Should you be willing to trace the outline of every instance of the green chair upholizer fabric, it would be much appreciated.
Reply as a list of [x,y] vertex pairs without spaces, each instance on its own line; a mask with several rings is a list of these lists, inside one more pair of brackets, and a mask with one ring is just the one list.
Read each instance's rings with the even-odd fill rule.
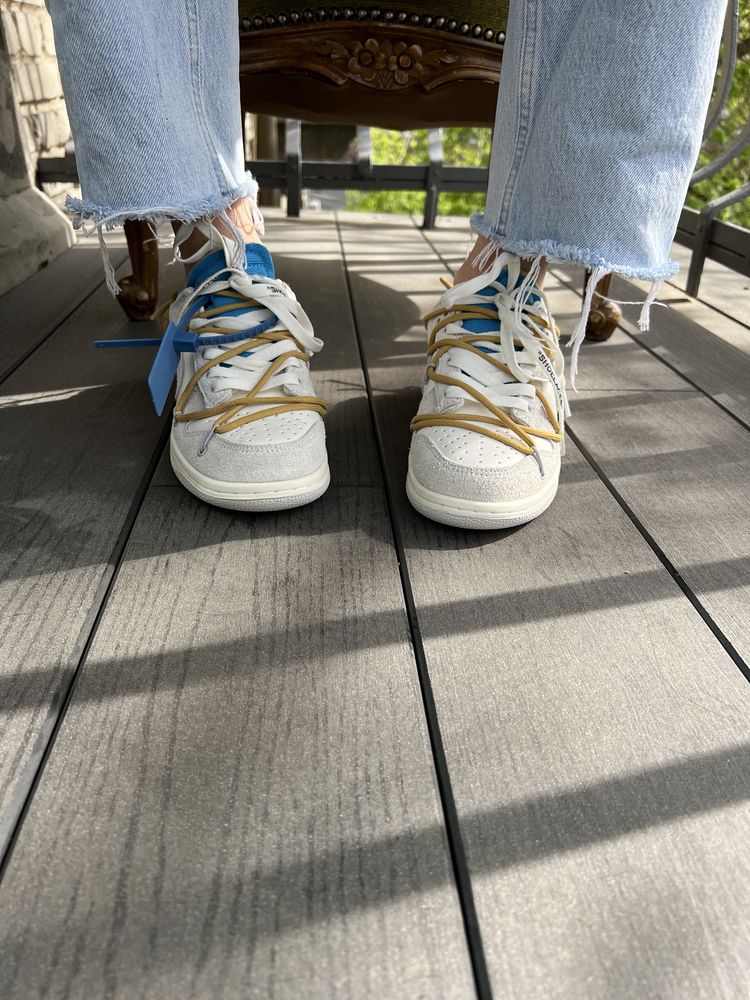
[[239,0],[239,11],[243,105],[246,111],[307,120],[405,128],[456,125],[489,125],[493,121],[509,0],[468,0],[460,5],[451,0],[430,5],[408,1],[395,5],[342,5],[294,7],[282,0]]

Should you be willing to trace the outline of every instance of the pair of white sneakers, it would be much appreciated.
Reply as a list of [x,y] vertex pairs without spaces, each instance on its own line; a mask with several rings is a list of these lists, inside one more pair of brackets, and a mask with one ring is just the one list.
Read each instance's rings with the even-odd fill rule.
[[[426,517],[454,526],[490,529],[518,526],[538,516],[551,504],[557,490],[566,411],[562,354],[544,294],[522,272],[518,256],[500,252],[486,274],[448,289],[427,317],[428,357],[421,404],[414,419],[406,488],[411,504]],[[170,452],[174,473],[191,493],[210,504],[238,510],[265,511],[296,507],[322,496],[330,483],[323,418],[326,402],[315,394],[310,375],[310,359],[324,346],[290,288],[275,276],[269,252],[260,244],[246,245],[244,266],[228,266],[224,248],[206,248],[190,274],[188,287],[170,309],[171,324],[193,337],[194,349],[180,353]]]

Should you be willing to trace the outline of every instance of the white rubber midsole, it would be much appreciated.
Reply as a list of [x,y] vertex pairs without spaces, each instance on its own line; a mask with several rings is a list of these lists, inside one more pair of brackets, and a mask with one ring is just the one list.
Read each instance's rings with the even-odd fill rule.
[[446,511],[464,514],[490,515],[517,515],[536,509],[552,496],[557,491],[559,475],[550,476],[541,489],[531,496],[517,500],[501,501],[480,501],[456,497],[435,492],[422,485],[416,478],[410,466],[408,470],[407,487],[413,494],[427,506]]
[[170,457],[173,468],[176,474],[190,483],[198,493],[213,498],[227,500],[259,500],[305,496],[318,490],[324,490],[328,483],[330,476],[327,459],[313,472],[305,476],[293,479],[257,483],[220,481],[204,475],[188,463],[171,437],[170,442]]

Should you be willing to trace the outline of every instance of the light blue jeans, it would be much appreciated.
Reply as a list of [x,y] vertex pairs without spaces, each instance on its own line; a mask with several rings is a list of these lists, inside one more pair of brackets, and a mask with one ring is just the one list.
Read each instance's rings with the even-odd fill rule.
[[[610,271],[656,281],[677,271],[668,254],[699,147],[716,64],[725,0],[513,0],[507,33],[485,212],[472,218],[473,231],[523,256],[575,262],[596,268],[596,276]],[[69,201],[78,225],[88,222],[101,229],[129,218],[190,220],[221,213],[238,195],[254,196],[258,185],[245,173],[238,80],[238,28],[236,3],[223,0],[49,0],[84,199]]]

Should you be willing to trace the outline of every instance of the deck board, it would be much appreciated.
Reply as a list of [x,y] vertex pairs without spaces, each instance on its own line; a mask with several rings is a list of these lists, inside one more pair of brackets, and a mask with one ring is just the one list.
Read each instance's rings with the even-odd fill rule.
[[[582,391],[573,399],[570,426],[646,530],[654,537],[664,553],[744,660],[750,663],[750,627],[746,611],[750,597],[750,434],[740,421],[750,379],[750,357],[667,309],[654,310],[653,330],[636,338],[619,332],[605,344],[586,344],[581,353]],[[572,312],[577,296],[553,279],[552,303],[563,303]],[[636,384],[658,386],[663,379],[664,392],[621,391]],[[664,336],[671,338],[671,368],[662,363]],[[695,378],[702,391],[695,390],[680,374]],[[623,326],[630,333],[634,324],[628,319]],[[720,409],[707,393],[728,409]],[[697,358],[702,358],[701,371],[696,370]],[[721,373],[728,375],[721,388]]]
[[[95,240],[85,240],[72,247],[20,285],[0,297],[0,319],[3,335],[0,339],[0,381],[29,354],[97,288],[104,283],[101,253]],[[112,265],[117,268],[128,258],[123,236],[110,237]]]
[[348,312],[338,244],[330,251],[331,224],[302,231],[326,265],[289,260],[301,230],[272,227],[268,240],[315,321],[330,328],[316,383],[332,404],[328,435],[343,452],[335,460],[337,483],[321,502],[295,511],[256,517],[210,509],[170,483],[171,472],[163,464],[139,514],[123,564],[2,883],[0,907],[13,915],[0,946],[6,995],[15,1000],[39,997],[91,998],[105,988],[109,997],[221,996],[345,998],[473,997],[474,991],[460,911],[446,843],[421,699],[356,348]]
[[[671,309],[652,309],[652,329],[643,335],[630,315],[607,343],[585,343],[580,356],[579,396],[571,395],[573,413],[570,425],[613,484],[743,658],[750,662],[750,628],[746,611],[750,597],[750,438],[739,420],[750,419],[750,356]],[[573,290],[580,275],[571,268],[555,267],[548,283],[549,302],[564,331],[572,329],[581,298]],[[628,300],[642,294],[632,283],[618,281],[612,293]],[[428,238],[450,255],[451,230]],[[730,410],[724,413],[705,393]]]
[[[642,996],[741,997],[750,971],[746,839],[750,826],[747,775],[750,693],[747,683],[645,542],[574,447],[569,448],[559,497],[545,516],[522,530],[497,536],[443,529],[412,513],[402,495],[409,420],[417,406],[424,337],[417,318],[438,294],[442,264],[426,268],[422,236],[397,233],[401,257],[410,252],[420,268],[396,278],[390,271],[386,251],[373,254],[372,245],[390,246],[387,226],[379,242],[346,219],[343,230],[355,301],[405,543],[407,560],[472,875],[482,934],[496,996],[573,998]],[[696,399],[698,394],[642,388],[645,368],[638,357],[637,390],[622,397]],[[617,371],[627,384],[631,374],[620,366]]]
[[3,439],[8,445],[0,486],[3,508],[0,575],[3,611],[0,638],[3,654],[0,670],[2,721],[0,765],[0,843],[5,844],[31,783],[90,628],[110,567],[112,552],[164,426],[150,408],[144,379],[149,363],[147,351],[95,351],[90,346],[92,339],[148,334],[146,324],[130,325],[102,284],[3,384],[0,411]]
[[[720,403],[746,424],[750,424],[750,354],[717,336],[700,324],[672,309],[652,308],[650,330],[644,334],[637,326],[638,308],[625,307],[621,329],[627,335],[625,339],[640,346],[644,357],[641,364],[646,365],[645,355],[654,354],[664,361],[663,370],[669,365],[678,375],[682,375],[683,389],[693,385]],[[632,283],[616,277],[612,286],[612,296],[625,300],[638,300],[643,298],[643,291]],[[612,345],[611,341],[603,345],[587,344],[584,351],[589,358],[596,351],[606,356],[605,348]],[[554,268],[558,277],[567,281],[571,279],[570,268]],[[750,314],[750,298],[737,302],[737,309],[746,309]],[[618,331],[617,337],[621,342],[624,334]],[[655,371],[657,367],[653,364],[649,367]]]
[[323,501],[294,512],[255,518],[210,509],[176,488],[155,488],[147,499],[104,618],[3,883],[0,904],[14,916],[5,926],[0,955],[7,997],[94,997],[103,987],[111,998],[183,996],[305,997],[472,997],[473,991],[442,827],[382,493],[374,487],[333,488]]
[[571,426],[641,523],[657,541],[673,565],[744,660],[750,661],[750,624],[747,613],[750,596],[750,440],[746,431],[699,394],[675,393],[652,396],[615,393],[591,393],[578,404]]

